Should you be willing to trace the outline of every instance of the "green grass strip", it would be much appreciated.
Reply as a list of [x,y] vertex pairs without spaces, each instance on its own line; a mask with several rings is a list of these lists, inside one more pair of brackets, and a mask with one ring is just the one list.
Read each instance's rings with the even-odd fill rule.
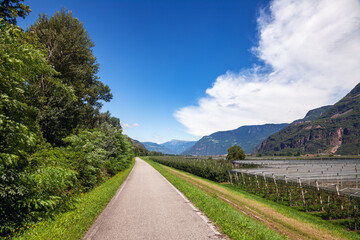
[[[254,200],[262,203],[272,208],[278,212],[288,217],[296,219],[314,225],[316,228],[321,229],[328,230],[334,233],[334,236],[338,235],[339,236],[348,239],[356,239],[360,240],[360,233],[353,231],[348,231],[343,225],[339,225],[336,221],[325,220],[318,216],[306,212],[300,211],[292,207],[283,205],[279,203],[266,199],[239,189],[235,186],[230,184],[226,184],[222,185],[215,183],[216,184],[234,192],[234,194],[239,194],[248,199]],[[210,180],[204,179],[208,182]]]
[[281,204],[268,199],[263,198],[254,194],[246,192],[245,190],[242,190],[231,184],[221,184],[189,173],[181,170],[175,169],[175,170],[186,174],[194,178],[197,178],[210,183],[219,186],[217,187],[225,188],[234,194],[238,194],[245,198],[257,201],[267,206],[272,208],[278,212],[288,217],[296,219],[305,223],[311,224],[318,229],[327,230],[333,232],[335,236],[339,236],[345,239],[356,239],[360,240],[360,235],[358,232],[346,230],[344,226],[337,223],[337,221],[333,221],[325,220],[318,216],[313,215],[310,213],[300,211],[292,207]]
[[120,186],[124,181],[132,169],[135,163],[133,159],[131,166],[127,169],[119,173],[99,186],[87,193],[83,195],[73,210],[57,215],[54,220],[46,222],[40,222],[33,226],[21,234],[14,237],[12,239],[20,240],[27,239],[25,240],[38,239],[61,239],[63,240],[70,239],[68,240],[81,239],[114,195]]
[[231,206],[220,200],[215,196],[209,195],[202,191],[198,188],[180,178],[165,170],[160,164],[150,161],[146,158],[142,158],[150,164],[166,178],[177,188],[197,207],[203,212],[219,227],[221,231],[232,239],[286,239],[286,236],[281,235],[275,231],[245,215],[240,214]]

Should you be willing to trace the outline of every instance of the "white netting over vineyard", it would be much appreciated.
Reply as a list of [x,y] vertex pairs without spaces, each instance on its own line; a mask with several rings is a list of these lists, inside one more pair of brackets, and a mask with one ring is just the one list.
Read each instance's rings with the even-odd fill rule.
[[349,160],[275,160],[253,161],[249,160],[245,161],[233,161],[235,169],[231,172],[236,173],[238,178],[248,174],[256,176],[255,181],[261,177],[292,183],[300,184],[304,186],[311,186],[317,189],[323,189],[341,194],[350,195],[354,197],[360,197],[360,159],[353,159]]

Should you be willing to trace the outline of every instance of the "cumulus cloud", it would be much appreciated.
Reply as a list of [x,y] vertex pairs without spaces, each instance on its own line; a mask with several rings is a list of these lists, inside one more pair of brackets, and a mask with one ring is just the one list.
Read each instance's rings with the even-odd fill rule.
[[121,126],[125,129],[129,129],[137,127],[141,126],[137,123],[130,124],[126,123],[121,123]]
[[260,59],[263,65],[244,70],[239,73],[228,72],[218,77],[212,87],[206,90],[206,97],[200,99],[198,105],[184,107],[175,112],[176,119],[188,128],[188,132],[194,135],[201,136],[210,134],[216,131],[233,129],[243,125],[290,122],[304,116],[308,110],[325,105],[334,103],[342,97],[360,81],[360,2],[356,0],[275,0],[270,3],[268,11],[263,11],[258,18],[259,38],[258,45],[251,50]]

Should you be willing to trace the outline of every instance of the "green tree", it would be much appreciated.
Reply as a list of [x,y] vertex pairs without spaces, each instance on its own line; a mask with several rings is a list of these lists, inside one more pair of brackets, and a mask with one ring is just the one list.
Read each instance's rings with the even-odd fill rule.
[[39,126],[36,121],[38,112],[32,101],[37,95],[31,90],[40,78],[44,78],[51,79],[56,72],[53,68],[47,61],[45,49],[39,49],[31,43],[36,42],[36,38],[30,34],[24,33],[19,27],[3,22],[0,25],[0,107],[0,151],[3,157],[7,154],[7,160],[23,157],[28,152],[33,152],[36,142],[40,135]]
[[34,93],[28,89],[36,84],[37,80],[42,77],[50,79],[56,72],[46,59],[46,51],[35,46],[31,43],[38,41],[32,35],[24,32],[18,27],[3,21],[0,24],[0,136],[0,216],[0,232],[6,232],[12,224],[23,220],[24,216],[27,212],[22,201],[29,193],[28,184],[26,178],[26,169],[29,167],[28,156],[36,151],[37,145],[42,142],[41,132],[37,122],[38,110],[32,103],[31,99],[35,98]]
[[5,21],[10,23],[12,24],[16,24],[17,22],[16,18],[19,17],[25,18],[31,11],[30,7],[21,3],[25,0],[1,0],[0,3],[0,18],[4,19]]
[[[63,9],[59,12],[57,12],[50,18],[44,14],[39,17],[34,25],[30,28],[39,38],[41,42],[46,46],[48,53],[48,60],[61,75],[57,76],[64,84],[72,87],[77,100],[76,102],[65,101],[60,103],[56,100],[48,102],[49,110],[53,110],[44,114],[44,120],[40,122],[46,139],[52,143],[60,144],[62,138],[67,136],[75,127],[88,128],[93,128],[97,126],[100,109],[102,105],[101,101],[110,101],[112,97],[109,87],[101,82],[97,76],[99,66],[92,51],[94,44],[81,22],[73,16],[71,12]],[[50,126],[46,126],[50,119],[54,119],[54,114],[57,123]]]
[[244,152],[240,146],[234,145],[236,146],[232,146],[226,151],[228,151],[228,155],[227,155],[226,159],[230,161],[235,160],[241,160],[245,159],[246,156]]

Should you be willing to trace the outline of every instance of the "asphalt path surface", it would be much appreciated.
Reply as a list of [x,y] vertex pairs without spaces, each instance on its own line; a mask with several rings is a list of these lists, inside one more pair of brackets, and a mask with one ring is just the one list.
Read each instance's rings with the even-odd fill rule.
[[85,235],[83,239],[89,240],[108,239],[164,239],[168,240],[173,239],[221,239],[221,237],[212,223],[197,209],[172,185],[158,172],[151,166],[140,158],[136,158],[136,162],[134,168],[108,205],[100,215]]

